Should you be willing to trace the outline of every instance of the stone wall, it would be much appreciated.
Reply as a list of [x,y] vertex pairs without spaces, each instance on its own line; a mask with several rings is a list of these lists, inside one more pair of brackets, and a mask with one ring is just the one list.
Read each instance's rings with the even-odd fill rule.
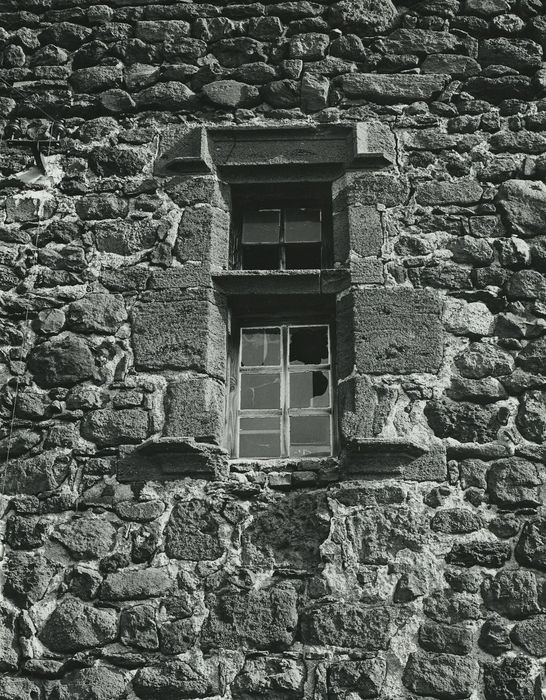
[[[358,0],[237,3],[135,0],[4,0],[0,2],[1,82],[0,342],[1,485],[0,512],[5,533],[0,631],[0,700],[348,699],[540,700],[546,645],[546,519],[543,508],[546,465],[546,67],[546,11],[542,0]],[[308,127],[319,136],[324,128],[374,125],[386,162],[346,168],[334,185],[334,216],[350,234],[336,249],[337,268],[349,277],[336,302],[340,459],[230,464],[223,440],[226,372],[226,293],[213,279],[227,267],[229,188],[201,148],[202,129]],[[203,169],[199,174],[168,172],[173,153]]]

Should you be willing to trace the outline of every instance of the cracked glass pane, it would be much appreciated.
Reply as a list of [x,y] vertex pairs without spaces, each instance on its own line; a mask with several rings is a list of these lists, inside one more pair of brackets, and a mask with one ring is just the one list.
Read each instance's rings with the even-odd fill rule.
[[330,445],[330,416],[316,415],[318,416],[299,416],[290,418],[290,457],[316,456],[328,456],[331,450]]
[[271,458],[280,457],[281,452],[280,439],[280,417],[267,417],[263,418],[240,418],[239,449],[239,458]]
[[240,409],[263,409],[280,408],[280,373],[260,373],[252,374],[246,373],[241,375],[241,386]]
[[281,337],[279,328],[271,328],[267,329],[246,329],[242,331],[241,366],[245,367],[274,366],[280,366],[280,347]]

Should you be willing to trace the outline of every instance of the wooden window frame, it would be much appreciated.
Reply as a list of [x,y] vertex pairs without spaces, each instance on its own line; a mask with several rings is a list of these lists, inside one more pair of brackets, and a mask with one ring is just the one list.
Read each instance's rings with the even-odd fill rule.
[[[258,318],[254,316],[236,318],[232,321],[229,342],[228,380],[226,446],[230,454],[230,458],[235,461],[258,461],[326,459],[335,456],[337,445],[337,423],[335,353],[335,329],[332,317],[312,314],[283,314],[279,313],[260,314]],[[242,412],[248,417],[270,417],[278,414],[281,419],[281,454],[276,457],[239,457],[239,435],[241,375],[241,330],[253,328],[281,328],[281,364],[277,367],[281,375],[280,402],[279,409],[243,409]],[[312,455],[290,456],[289,427],[289,417],[299,415],[328,415],[330,419],[330,447],[329,454],[316,457]],[[288,356],[289,348],[289,329],[301,327],[327,327],[328,341],[329,363],[315,365],[298,365],[289,370]],[[329,380],[329,408],[289,408],[289,376],[290,371],[295,373],[305,371],[327,371]],[[272,367],[254,368],[256,374],[271,372]],[[243,369],[243,373],[251,371]]]

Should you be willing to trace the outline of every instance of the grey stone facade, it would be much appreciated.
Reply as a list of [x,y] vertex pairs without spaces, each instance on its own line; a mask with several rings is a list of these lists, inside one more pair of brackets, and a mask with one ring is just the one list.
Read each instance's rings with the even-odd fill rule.
[[[260,2],[6,0],[0,3],[1,210],[0,215],[0,514],[3,536],[0,617],[0,700],[290,700],[540,700],[546,651],[546,276],[546,6],[542,0],[367,0]],[[336,454],[322,459],[232,461],[228,447],[231,324],[241,307],[262,296],[277,308],[322,308],[335,328]],[[332,248],[329,269],[267,273],[230,269],[235,199],[258,182],[325,188],[331,193]]]

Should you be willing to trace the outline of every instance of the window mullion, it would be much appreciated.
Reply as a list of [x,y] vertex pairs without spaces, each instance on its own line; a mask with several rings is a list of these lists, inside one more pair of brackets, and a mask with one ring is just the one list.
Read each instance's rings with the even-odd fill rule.
[[286,270],[286,258],[285,235],[285,229],[286,211],[284,207],[280,209],[280,270]]
[[289,394],[288,359],[288,326],[283,325],[281,331],[281,365],[282,363],[281,375],[281,457],[289,457],[289,418],[288,414]]

